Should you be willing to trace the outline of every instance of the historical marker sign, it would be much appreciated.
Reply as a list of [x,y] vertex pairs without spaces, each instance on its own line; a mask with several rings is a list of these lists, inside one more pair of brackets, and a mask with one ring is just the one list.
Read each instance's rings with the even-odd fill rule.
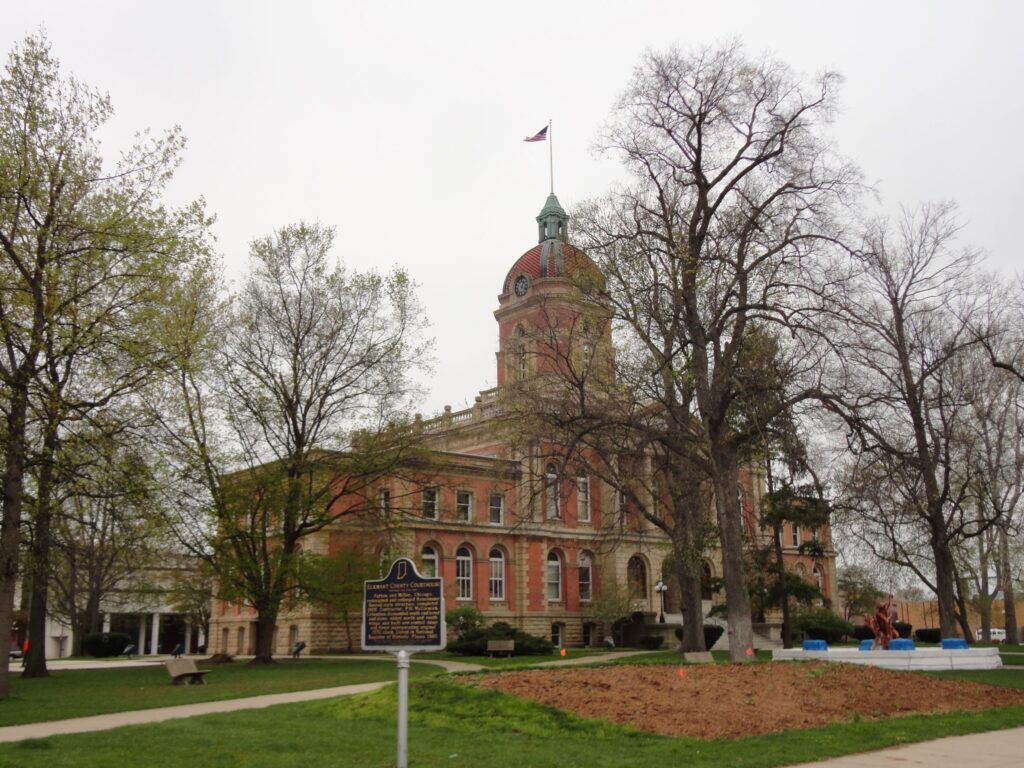
[[393,652],[439,650],[446,646],[442,578],[421,577],[411,559],[399,558],[393,563],[387,576],[380,580],[368,580],[364,582],[364,594],[362,636],[362,649]]

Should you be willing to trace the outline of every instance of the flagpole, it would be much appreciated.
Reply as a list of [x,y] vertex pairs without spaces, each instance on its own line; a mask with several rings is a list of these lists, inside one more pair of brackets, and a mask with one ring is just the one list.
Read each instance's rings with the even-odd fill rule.
[[549,150],[549,166],[551,194],[554,194],[553,187],[553,147],[552,122],[549,118],[548,134]]

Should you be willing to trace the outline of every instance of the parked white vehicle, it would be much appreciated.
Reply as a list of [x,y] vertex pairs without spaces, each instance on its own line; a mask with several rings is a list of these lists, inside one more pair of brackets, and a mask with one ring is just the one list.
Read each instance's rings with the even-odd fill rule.
[[[998,628],[994,627],[990,629],[990,638],[992,642],[1003,643],[1006,641],[1006,630],[1003,628]],[[982,629],[976,629],[976,640],[981,641],[983,636]]]

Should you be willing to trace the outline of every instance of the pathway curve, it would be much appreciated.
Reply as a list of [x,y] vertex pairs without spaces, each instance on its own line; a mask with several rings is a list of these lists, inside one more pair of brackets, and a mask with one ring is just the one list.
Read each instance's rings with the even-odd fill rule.
[[393,683],[387,681],[380,682],[283,693],[131,711],[79,718],[11,726],[0,728],[0,742],[10,742],[33,738],[44,738],[49,736],[107,730],[127,725],[144,724],[208,714],[263,708],[275,705],[330,698],[373,691]]

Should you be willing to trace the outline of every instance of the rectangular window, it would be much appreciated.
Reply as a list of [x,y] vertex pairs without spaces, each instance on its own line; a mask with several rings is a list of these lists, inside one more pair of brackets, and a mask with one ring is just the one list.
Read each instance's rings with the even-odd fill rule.
[[431,519],[438,519],[438,514],[439,492],[437,488],[424,488],[422,492],[422,514],[424,518]]
[[489,523],[499,525],[503,524],[504,502],[504,498],[502,494],[491,494],[489,500]]
[[581,561],[579,568],[579,597],[580,601],[591,601],[592,597],[592,580],[591,567],[589,564],[585,564]]
[[801,531],[800,526],[794,523],[791,527],[792,537],[792,546],[797,547],[801,544]]
[[387,516],[390,512],[390,490],[387,488],[381,488],[378,493],[378,512],[381,514]]
[[577,478],[577,516],[578,522],[590,522],[591,518],[590,497],[590,489],[589,476],[582,475]]
[[472,493],[465,491],[458,491],[456,495],[456,520],[463,522],[469,522],[471,519],[472,497]]

